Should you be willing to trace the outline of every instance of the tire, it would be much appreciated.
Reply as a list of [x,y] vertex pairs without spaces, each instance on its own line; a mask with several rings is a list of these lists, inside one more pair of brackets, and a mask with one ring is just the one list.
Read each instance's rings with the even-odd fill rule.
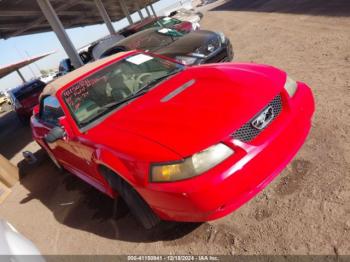
[[117,191],[123,199],[129,208],[131,213],[142,226],[146,229],[150,229],[156,226],[161,221],[159,217],[155,214],[149,206],[132,186],[131,186],[116,174],[109,171],[106,178],[109,183],[113,189]]
[[228,62],[231,62],[232,61],[234,57],[234,53],[233,48],[231,42],[229,42],[228,51]]

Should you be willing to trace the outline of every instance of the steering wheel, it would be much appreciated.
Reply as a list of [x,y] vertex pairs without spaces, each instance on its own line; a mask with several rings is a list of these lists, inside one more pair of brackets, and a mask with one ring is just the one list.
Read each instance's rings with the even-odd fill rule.
[[139,85],[139,87],[140,87],[144,86],[147,82],[147,81],[152,74],[150,73],[143,73],[136,78],[136,83],[140,84]]

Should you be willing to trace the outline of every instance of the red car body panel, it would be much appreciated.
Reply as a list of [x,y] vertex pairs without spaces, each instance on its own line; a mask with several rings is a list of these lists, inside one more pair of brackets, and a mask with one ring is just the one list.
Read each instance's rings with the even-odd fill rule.
[[[103,125],[99,125],[90,130],[90,136],[94,136],[94,139],[98,139],[99,135],[106,130],[120,129],[144,136],[163,145],[166,145],[183,157],[189,156],[219,142],[222,138],[230,135],[263,108],[269,100],[273,99],[281,90],[277,87],[283,85],[286,76],[278,70],[270,68],[271,73],[259,74],[253,79],[249,79],[250,71],[239,67],[248,65],[235,63],[236,69],[230,69],[230,64],[218,64],[208,66],[192,67],[172,78],[133,102],[132,106],[125,107],[118,113],[105,120]],[[191,80],[195,80],[192,86],[166,103],[160,100],[175,89]],[[235,83],[235,88],[232,88],[232,80],[244,78],[244,84]],[[269,77],[273,72],[278,72],[274,86]],[[251,101],[253,106],[247,106],[247,101]],[[209,127],[216,127],[212,129],[204,130]],[[218,92],[212,92],[215,87]],[[242,116],[243,109],[245,113]]]
[[[61,95],[64,90],[87,75],[105,67],[103,65],[80,77],[58,90],[56,94],[67,116],[62,121],[67,133],[67,139],[58,141],[48,146],[43,139],[50,129],[33,116],[31,121],[34,139],[65,168],[112,197],[118,195],[110,187],[99,171],[100,165],[106,166],[120,175],[135,188],[161,219],[181,221],[203,221],[215,219],[230,213],[258,193],[284,168],[302,145],[309,131],[314,108],[314,102],[311,91],[305,84],[298,82],[298,90],[292,99],[283,88],[286,78],[285,73],[273,67],[260,65],[232,63],[193,67],[189,68],[161,83],[153,89],[115,112],[87,131],[81,132],[76,125],[62,99]],[[235,151],[232,156],[208,171],[196,177],[182,181],[162,183],[152,183],[149,178],[150,164],[180,160],[219,142],[224,143]],[[283,109],[276,119],[262,132],[248,144],[232,138],[232,134],[259,112],[278,94],[282,97]],[[161,100],[176,88],[190,81],[194,82],[186,90],[165,102]]]
[[[225,144],[235,149],[237,154],[204,174],[189,180],[175,183],[152,184],[149,189],[143,192],[155,211],[162,217],[169,220],[192,221],[206,221],[221,217],[233,211],[252,198],[266,186],[289,162],[304,142],[311,126],[310,119],[313,113],[314,107],[313,99],[310,90],[305,84],[299,83],[299,90],[290,106],[290,110],[281,114],[263,135],[262,133],[253,143],[247,144],[231,138],[224,140]],[[173,203],[170,207],[168,203]]]

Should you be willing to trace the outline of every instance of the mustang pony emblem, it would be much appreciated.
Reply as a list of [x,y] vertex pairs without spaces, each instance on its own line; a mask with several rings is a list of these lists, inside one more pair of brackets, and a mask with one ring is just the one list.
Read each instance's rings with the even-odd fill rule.
[[270,123],[274,116],[274,112],[272,106],[270,106],[265,109],[264,109],[262,113],[251,122],[252,126],[257,129],[260,130],[267,126]]

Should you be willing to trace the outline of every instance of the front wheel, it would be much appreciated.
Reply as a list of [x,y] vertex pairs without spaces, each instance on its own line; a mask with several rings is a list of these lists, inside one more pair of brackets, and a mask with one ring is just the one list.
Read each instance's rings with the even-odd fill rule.
[[228,55],[227,54],[228,60],[228,62],[231,62],[232,61],[234,57],[234,53],[233,48],[231,42],[228,43],[227,51]]
[[155,214],[149,206],[142,198],[135,189],[126,182],[120,178],[115,174],[110,174],[113,176],[108,179],[110,184],[111,184],[113,189],[117,190],[120,195],[128,206],[130,211],[142,226],[146,229],[150,229],[156,226],[160,222],[160,218]]

